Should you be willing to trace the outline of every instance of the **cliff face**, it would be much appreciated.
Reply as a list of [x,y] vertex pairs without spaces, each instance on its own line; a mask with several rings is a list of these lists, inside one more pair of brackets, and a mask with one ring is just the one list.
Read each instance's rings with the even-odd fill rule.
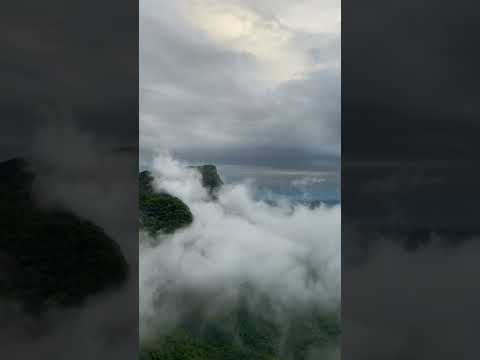
[[21,159],[13,159],[0,164],[0,297],[19,302],[37,309],[52,305],[75,305],[81,303],[88,296],[109,288],[121,285],[127,278],[128,266],[117,244],[98,226],[64,209],[47,209],[39,207],[32,193],[32,186],[36,175],[29,169],[27,161]]
[[203,187],[205,187],[211,195],[216,195],[216,194],[223,184],[222,180],[218,173],[217,169],[215,165],[207,164],[208,165],[195,166],[191,166],[191,168],[196,169],[200,173]]

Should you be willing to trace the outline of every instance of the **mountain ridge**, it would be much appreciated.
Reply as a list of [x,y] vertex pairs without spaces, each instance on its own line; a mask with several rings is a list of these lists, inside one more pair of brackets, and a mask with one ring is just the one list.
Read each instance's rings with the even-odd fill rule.
[[0,163],[0,268],[2,272],[0,279],[0,298],[9,301],[19,302],[27,308],[41,310],[53,306],[71,306],[81,304],[87,297],[103,291],[121,286],[128,276],[128,265],[117,243],[106,234],[100,227],[64,208],[47,209],[40,206],[33,193],[33,186],[36,176],[32,169],[30,162],[22,158],[14,158]]

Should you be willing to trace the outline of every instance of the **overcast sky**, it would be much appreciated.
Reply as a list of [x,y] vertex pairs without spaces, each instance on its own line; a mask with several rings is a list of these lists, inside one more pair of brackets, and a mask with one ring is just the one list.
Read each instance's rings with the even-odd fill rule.
[[193,162],[211,162],[216,164],[304,171],[338,170],[340,157],[340,0],[306,0],[302,1],[270,0],[255,1],[251,0],[140,0],[140,149],[142,165],[147,165],[151,156],[157,151],[167,150],[179,158]]

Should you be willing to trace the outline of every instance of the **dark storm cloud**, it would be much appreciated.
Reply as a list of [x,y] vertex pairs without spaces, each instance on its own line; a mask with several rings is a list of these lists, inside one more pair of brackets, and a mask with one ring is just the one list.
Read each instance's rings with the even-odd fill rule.
[[340,135],[339,110],[333,99],[339,99],[339,77],[331,73],[320,72],[312,75],[310,80],[293,81],[277,89],[274,94],[261,101],[244,96],[237,96],[221,101],[209,92],[175,98],[162,94],[144,95],[143,109],[146,113],[150,108],[152,113],[161,109],[162,120],[153,120],[148,126],[146,120],[143,126],[151,131],[145,131],[141,145],[143,149],[162,145],[176,153],[183,158],[195,161],[217,161],[221,163],[259,165],[299,168],[304,167],[318,168],[330,161],[338,164],[340,153],[337,141]]
[[189,152],[185,153],[179,152],[174,154],[182,158],[187,158],[192,161],[199,162],[205,162],[209,160],[220,165],[224,164],[246,166],[259,166],[270,167],[278,169],[305,170],[339,171],[338,154],[334,152],[329,153],[327,148],[323,154],[311,153],[297,149],[261,147],[253,147],[249,149],[239,148],[235,148],[220,152],[216,149],[211,150],[205,149],[199,153]]

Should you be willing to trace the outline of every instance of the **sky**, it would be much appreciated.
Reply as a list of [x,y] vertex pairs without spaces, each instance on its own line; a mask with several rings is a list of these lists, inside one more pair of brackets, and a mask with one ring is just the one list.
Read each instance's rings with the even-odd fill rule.
[[140,90],[140,163],[147,167],[155,153],[167,150],[177,158],[191,162],[212,163],[236,168],[237,172],[244,168],[249,173],[273,171],[278,177],[284,172],[300,171],[338,173],[340,157],[340,1],[334,0],[275,1],[229,0],[197,0],[165,1],[141,0],[140,7],[139,62]]

